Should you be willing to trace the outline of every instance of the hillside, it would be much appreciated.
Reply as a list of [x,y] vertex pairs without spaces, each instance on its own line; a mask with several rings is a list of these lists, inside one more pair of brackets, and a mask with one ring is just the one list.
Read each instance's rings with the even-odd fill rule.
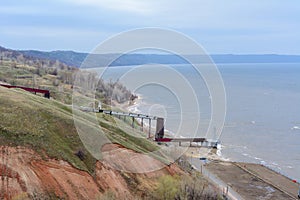
[[[3,48],[0,48],[0,81],[12,85],[17,85],[50,90],[51,97],[63,103],[72,104],[72,97],[74,76],[79,70],[76,68],[68,65],[57,60],[52,60],[29,56],[23,54],[17,51]],[[116,82],[105,82],[100,79],[96,84],[96,98],[104,102],[109,102],[112,100],[123,103],[131,99],[132,93],[124,86]],[[88,77],[92,80],[97,80],[97,74],[91,72]]]
[[[87,152],[82,152],[87,155],[84,163],[79,161],[74,155],[74,151],[83,151],[83,146],[79,138],[73,122],[73,114],[70,106],[72,95],[73,74],[77,72],[78,70],[58,62],[57,66],[47,65],[52,61],[40,60],[39,58],[27,57],[12,50],[2,49],[0,52],[2,56],[0,64],[0,81],[3,83],[51,90],[51,99],[45,99],[38,95],[33,95],[22,90],[8,89],[0,86],[0,106],[1,118],[4,119],[0,124],[0,128],[2,133],[0,144],[27,145],[40,152],[46,150],[47,155],[68,161],[80,169],[93,173],[93,162],[95,162]],[[127,134],[129,123],[122,121],[118,124],[123,124],[124,131],[115,125],[117,120],[103,114],[98,115],[99,122],[108,135],[109,139],[124,146],[132,149],[138,152],[153,151],[156,147],[148,141],[133,137]],[[131,97],[131,92],[118,83],[111,82],[107,83],[100,80],[96,92],[96,98],[104,102],[112,100],[121,103],[128,101]],[[93,117],[87,113],[82,113],[82,118],[80,123],[90,124],[91,128],[99,128],[89,122]],[[117,96],[112,94],[112,91],[117,91]],[[39,66],[40,63],[44,63],[44,66]],[[88,75],[93,78],[94,74]],[[23,59],[19,59],[20,55]]]
[[[144,154],[155,151],[162,147],[146,139],[146,134],[138,129],[132,129],[130,119],[124,121],[102,113],[97,114],[97,124],[90,123],[94,120],[93,114],[77,111],[81,113],[77,120],[90,129],[99,129],[99,124],[103,128],[105,136],[112,142],[104,145],[99,151],[101,155],[101,160],[96,160],[82,144],[74,124],[73,115],[71,107],[72,87],[72,75],[78,70],[57,61],[55,65],[51,65],[52,61],[26,56],[12,50],[0,49],[0,83],[19,85],[44,89],[49,89],[51,93],[50,99],[35,95],[20,89],[10,89],[0,86],[0,199],[150,199],[161,199],[162,195],[167,195],[166,199],[173,199],[177,196],[183,197],[190,194],[209,199],[217,199],[218,197],[215,187],[207,182],[201,175],[197,174],[191,176],[189,172],[185,172],[176,164],[170,164],[167,158],[159,153]],[[102,101],[113,100],[116,104],[128,101],[131,97],[131,92],[118,83],[106,83],[100,80],[96,94],[97,99]],[[148,173],[130,173],[125,171],[138,171],[142,169]],[[111,90],[119,89],[118,96],[113,96]],[[190,165],[185,161],[184,167],[190,169]],[[197,180],[199,187],[192,186]],[[190,191],[184,191],[190,187],[194,188]],[[134,135],[144,136],[144,137],[135,137]],[[116,106],[114,109],[119,110]]]
[[[0,115],[1,119],[0,124],[0,199],[51,199],[138,199],[142,197],[149,199],[161,199],[162,192],[165,196],[170,188],[174,191],[168,199],[172,199],[177,195],[189,195],[183,189],[192,186],[195,181],[204,186],[194,188],[193,193],[211,199],[217,199],[215,188],[199,175],[191,177],[180,169],[175,163],[161,168],[162,164],[158,155],[148,156],[142,153],[156,151],[159,147],[146,139],[133,137],[126,131],[131,130],[129,124],[119,121],[123,126],[116,126],[115,119],[102,113],[98,116],[99,122],[104,129],[107,136],[114,143],[105,145],[101,148],[102,160],[98,161],[92,157],[82,144],[74,126],[70,107],[54,100],[48,99],[17,89],[8,89],[0,86]],[[85,112],[81,122],[93,128],[98,128],[86,120],[92,116]],[[127,173],[128,169],[134,169],[137,168],[150,172],[144,173]],[[119,171],[111,166],[121,167],[125,170]],[[161,188],[157,188],[159,184],[168,185]],[[161,169],[155,171],[151,169]]]
[[[95,161],[85,149],[80,140],[73,122],[73,117],[71,107],[54,100],[50,100],[18,89],[17,90],[0,87],[0,115],[2,120],[0,123],[1,138],[0,145],[10,144],[16,146],[20,145],[29,147],[40,153],[46,152],[47,155],[54,158],[66,160],[73,165],[78,168],[92,173]],[[103,116],[106,114],[99,114],[99,122],[106,132],[111,140],[124,146],[140,152],[154,151],[157,147],[145,139],[141,139],[133,137],[126,133],[126,126],[130,127],[123,121],[124,131],[117,126],[115,121],[110,116]],[[88,120],[90,117],[92,122],[92,116],[87,113],[83,114],[82,123],[88,124]],[[75,155],[78,151],[82,151],[86,159],[82,160]],[[91,128],[96,128],[95,125],[91,124]]]
[[[17,173],[17,175],[10,177],[8,185],[10,184],[14,185],[14,178],[19,177],[18,182],[26,185],[27,190],[22,192],[29,192],[28,195],[33,195],[35,191],[31,191],[27,188],[33,187],[31,182],[36,178],[39,183],[45,181],[41,177],[28,177],[21,166],[24,165],[36,174],[37,172],[35,168],[39,166],[39,172],[44,176],[47,171],[54,167],[58,172],[65,173],[70,170],[85,177],[81,183],[83,185],[85,181],[96,179],[100,169],[104,168],[119,177],[122,175],[105,165],[98,162],[89,154],[82,144],[74,126],[72,116],[72,112],[70,108],[56,101],[34,95],[21,90],[9,89],[0,87],[0,116],[2,120],[0,122],[0,146],[3,151],[1,157],[0,166],[6,166],[4,170],[0,170],[0,176],[5,177],[7,172]],[[118,140],[113,141],[122,144],[121,148],[125,147],[136,150],[132,154],[139,151],[143,152],[155,149],[154,144],[150,144],[147,140],[139,139],[135,139],[116,127],[110,122],[109,118],[101,117],[100,119],[101,123],[106,124],[107,133],[115,133]],[[51,190],[55,190],[55,184],[61,184],[56,180],[54,185],[43,186],[43,182],[39,187],[39,195],[44,194],[50,194],[58,196],[68,195],[71,193],[66,188],[63,192],[59,191],[51,193]],[[15,191],[11,189],[0,188],[10,195],[15,195],[19,192]],[[71,178],[68,188],[74,185],[71,191],[76,190],[77,184]],[[58,179],[54,174],[51,179]],[[109,188],[115,186],[108,183]],[[132,179],[131,174],[127,178]],[[93,187],[99,187],[96,183]],[[18,162],[17,156],[21,157]],[[166,170],[162,172],[168,174]],[[100,196],[101,192],[96,192]],[[127,193],[132,192],[128,189]],[[100,177],[97,178],[105,181]],[[85,119],[81,119],[86,123]],[[81,152],[79,157],[78,152]],[[42,166],[46,167],[45,170]]]

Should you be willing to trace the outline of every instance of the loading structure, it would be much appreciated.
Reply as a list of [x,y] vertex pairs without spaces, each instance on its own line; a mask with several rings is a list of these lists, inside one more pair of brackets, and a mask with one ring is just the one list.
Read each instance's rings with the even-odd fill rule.
[[205,138],[174,138],[164,137],[164,127],[165,123],[164,122],[164,118],[155,116],[151,116],[143,114],[129,113],[113,111],[109,110],[97,109],[93,111],[112,115],[118,117],[120,120],[123,116],[124,121],[126,117],[131,117],[132,119],[132,126],[134,129],[134,123],[136,118],[140,118],[141,120],[140,127],[141,125],[141,129],[143,132],[144,120],[148,120],[149,124],[148,125],[148,138],[151,138],[151,121],[156,120],[156,125],[155,136],[154,138],[156,142],[161,143],[178,142],[180,146],[183,143],[187,143],[187,141],[191,147],[193,142],[194,143],[199,143],[202,145],[201,146],[217,148],[217,146],[219,143],[219,141],[211,140],[209,140]]

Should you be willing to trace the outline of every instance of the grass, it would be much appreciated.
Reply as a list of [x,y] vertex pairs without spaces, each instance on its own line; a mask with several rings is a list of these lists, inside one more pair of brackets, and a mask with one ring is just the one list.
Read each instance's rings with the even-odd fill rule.
[[[94,166],[96,160],[86,151],[79,138],[75,127],[73,123],[72,113],[70,108],[56,101],[37,96],[21,90],[7,89],[0,86],[0,105],[1,103],[0,112],[0,145],[18,145],[30,147],[40,153],[46,153],[49,157],[53,158],[66,160],[74,166],[85,171],[93,172]],[[75,154],[79,150],[84,151],[86,156],[82,162]]]
[[[10,84],[15,85],[19,85],[29,87],[33,87],[42,89],[46,89],[50,90],[51,96],[57,100],[66,103],[71,104],[72,100],[71,96],[72,90],[70,84],[66,84],[61,81],[59,75],[57,76],[45,73],[46,68],[40,68],[40,74],[35,74],[37,69],[36,67],[25,64],[16,63],[16,62],[8,60],[0,62],[0,81],[4,81]],[[70,73],[66,70],[61,70],[61,73]],[[56,82],[58,86],[53,85],[54,82]]]
[[[19,89],[8,89],[0,86],[0,137],[0,145],[25,146],[33,149],[42,155],[46,154],[51,158],[61,159],[67,161],[77,168],[93,173],[96,160],[86,149],[83,145],[80,139],[74,124],[71,107],[54,100],[41,97]],[[100,125],[104,131],[106,136],[113,142],[138,152],[145,153],[156,151],[160,148],[154,143],[144,138],[136,137],[131,134],[142,134],[141,132],[132,129],[129,124],[111,116],[103,114],[97,116]],[[79,120],[92,129],[99,128],[91,123],[93,116],[91,113],[82,113]],[[85,159],[81,160],[76,154],[79,150],[85,153]]]
[[131,120],[129,120],[129,124],[126,120],[124,121],[115,117],[105,114],[99,114],[98,117],[100,120],[100,126],[104,131],[106,135],[113,143],[117,143],[127,148],[135,151],[141,153],[145,153],[154,158],[166,164],[170,164],[173,158],[168,158],[168,155],[163,155],[160,151],[160,146],[150,140],[144,139],[147,137],[147,133],[140,131],[139,126],[133,129],[131,126]]
[[[0,145],[16,145],[27,146],[34,149],[42,155],[47,154],[50,158],[62,159],[67,161],[74,166],[80,169],[93,173],[94,167],[96,160],[83,145],[80,139],[75,126],[73,118],[72,107],[65,104],[70,104],[72,101],[72,90],[71,85],[62,83],[58,76],[45,73],[41,67],[39,75],[35,74],[37,68],[29,65],[17,63],[13,61],[5,60],[0,63],[0,79],[12,84],[33,87],[35,82],[36,87],[50,90],[51,96],[51,100],[27,92],[19,89],[8,89],[0,86]],[[81,112],[79,118],[79,123],[83,124],[87,127],[86,131],[98,129],[100,125],[104,131],[105,136],[112,142],[141,153],[154,152],[160,148],[154,143],[146,139],[146,133],[139,131],[138,128],[132,129],[131,125],[132,119],[128,117],[125,121],[116,118],[105,114],[98,114],[96,122],[94,114]],[[75,97],[76,105],[88,106],[87,103],[91,103],[95,101],[89,97],[80,95]],[[78,151],[82,151],[85,155],[85,159],[81,160],[75,155]],[[165,161],[159,153],[153,153],[153,156]],[[54,81],[59,81],[59,86],[53,85]],[[133,126],[138,127],[137,121],[135,121]],[[105,109],[110,106],[102,105]],[[117,108],[112,108],[115,110],[121,110]]]

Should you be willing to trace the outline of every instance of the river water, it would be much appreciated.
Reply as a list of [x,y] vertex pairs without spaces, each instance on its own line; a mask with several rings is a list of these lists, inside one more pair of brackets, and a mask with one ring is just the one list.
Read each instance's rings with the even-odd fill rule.
[[[234,161],[242,161],[260,163],[265,165],[293,179],[300,181],[300,63],[261,63],[249,64],[243,63],[241,64],[216,64],[219,70],[223,79],[227,98],[227,111],[225,123],[220,139],[222,146],[222,156],[226,159]],[[206,134],[211,115],[211,97],[201,76],[189,65],[173,65],[170,67],[185,77],[188,80],[196,94],[199,102],[199,109],[185,105],[181,105],[180,99],[169,88],[156,84],[148,84],[135,89],[135,93],[139,94],[140,98],[135,106],[131,107],[132,111],[162,116],[166,118],[165,128],[175,134],[183,136],[202,136]],[[120,79],[120,76],[134,68],[133,66],[124,66],[120,67],[112,67],[103,75],[107,79]],[[193,127],[195,120],[200,113],[200,125],[196,132]],[[184,131],[178,132],[180,124]],[[186,107],[183,113],[182,106]],[[145,72],[142,76],[148,76]],[[174,83],[178,80],[174,79]]]

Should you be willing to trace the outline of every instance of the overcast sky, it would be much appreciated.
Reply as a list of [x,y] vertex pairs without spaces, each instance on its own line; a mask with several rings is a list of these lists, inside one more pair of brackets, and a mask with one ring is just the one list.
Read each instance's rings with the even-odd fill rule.
[[1,0],[0,9],[0,46],[16,49],[59,50],[71,50],[85,52],[89,52],[105,39],[120,32],[136,28],[155,27],[173,29],[189,36],[199,43],[211,54],[215,53],[256,54],[264,53],[291,54],[300,54],[300,0],[290,0],[286,1],[278,0],[210,0],[205,1],[197,0],[91,0],[28,0],[24,1],[16,0]]

